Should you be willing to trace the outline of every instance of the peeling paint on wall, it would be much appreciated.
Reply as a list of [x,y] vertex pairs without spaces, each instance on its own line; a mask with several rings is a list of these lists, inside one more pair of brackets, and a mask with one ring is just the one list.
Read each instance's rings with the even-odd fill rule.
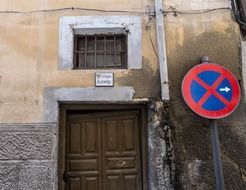
[[175,174],[175,167],[173,157],[172,135],[172,131],[169,125],[169,113],[168,109],[169,105],[160,101],[155,101],[153,100],[150,104],[149,114],[148,133],[149,146],[148,151],[149,155],[149,186],[151,190],[171,190],[175,188],[174,178]]

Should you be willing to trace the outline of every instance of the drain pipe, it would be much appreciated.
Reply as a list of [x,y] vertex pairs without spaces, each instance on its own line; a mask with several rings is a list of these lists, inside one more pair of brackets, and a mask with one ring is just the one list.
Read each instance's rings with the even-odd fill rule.
[[240,9],[236,11],[239,11],[240,16],[242,21],[243,21],[244,25],[246,22],[246,12],[245,7],[246,9],[246,4],[245,0],[239,0],[237,1],[233,0],[234,5],[236,8],[237,4],[238,1],[238,3],[240,8],[238,8]]
[[162,100],[167,101],[171,100],[170,99],[169,89],[168,72],[167,64],[166,45],[165,32],[164,28],[163,9],[162,0],[155,0],[155,4],[156,20],[156,27],[157,37],[158,55],[159,65],[161,85],[161,92]]

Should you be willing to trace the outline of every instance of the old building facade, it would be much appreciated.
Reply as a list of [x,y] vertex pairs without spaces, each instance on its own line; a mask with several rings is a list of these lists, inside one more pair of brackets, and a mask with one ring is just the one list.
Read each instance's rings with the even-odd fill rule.
[[246,113],[244,96],[246,80],[245,46],[244,37],[236,20],[232,8],[232,1],[222,0],[133,0],[103,0],[85,1],[46,0],[28,1],[7,0],[0,3],[0,145],[0,190],[53,190],[60,189],[75,190],[79,189],[94,190],[134,190],[215,189],[211,148],[209,134],[208,121],[196,115],[185,105],[180,90],[183,77],[191,68],[199,63],[201,57],[205,55],[213,62],[223,65],[234,73],[240,83],[242,94],[242,99],[236,111],[229,118],[218,120],[226,189],[246,189]]

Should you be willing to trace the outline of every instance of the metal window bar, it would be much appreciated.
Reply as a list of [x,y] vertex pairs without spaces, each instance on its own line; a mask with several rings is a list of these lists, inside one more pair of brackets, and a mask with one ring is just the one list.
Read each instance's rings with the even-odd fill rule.
[[88,40],[87,35],[85,35],[85,61],[84,65],[85,63],[84,68],[87,68],[87,63],[86,65],[87,61],[87,38]]
[[117,67],[116,58],[116,36],[114,34],[114,61],[115,69]]
[[[105,69],[109,68],[114,68],[125,69],[127,66],[127,36],[123,35],[115,34],[111,35],[77,35],[75,36],[74,45],[74,68],[77,69],[99,69],[103,68],[101,66]],[[94,63],[93,65],[89,64],[88,63],[87,65],[88,53],[89,55],[94,54]],[[97,42],[99,41],[98,38],[103,39],[103,49],[98,49]],[[98,65],[98,57],[99,55],[103,55],[103,59],[102,61],[103,65]],[[108,47],[107,44],[108,40],[113,40],[112,47]],[[83,66],[81,62],[83,56],[80,60],[80,55],[84,55],[84,61]],[[94,39],[94,43],[89,43],[88,40],[92,40],[90,39]],[[112,62],[107,63],[107,58],[110,58]],[[82,44],[80,43],[84,42],[83,47],[85,48],[80,48]],[[117,56],[119,56],[118,58],[117,60]]]
[[97,36],[95,36],[95,50],[94,57],[95,59],[94,68],[98,67],[97,66]]
[[107,46],[106,43],[106,36],[104,36],[104,68],[106,68],[106,63],[107,65],[106,61],[107,63],[106,55],[107,57],[106,52],[107,48],[106,50]]
[[78,46],[77,37],[75,37],[74,40],[74,51],[75,49],[74,53],[73,51],[74,57],[73,61],[75,68],[79,67],[78,63],[80,63],[76,60],[78,59],[78,54],[77,56],[76,50],[78,49],[77,46]]

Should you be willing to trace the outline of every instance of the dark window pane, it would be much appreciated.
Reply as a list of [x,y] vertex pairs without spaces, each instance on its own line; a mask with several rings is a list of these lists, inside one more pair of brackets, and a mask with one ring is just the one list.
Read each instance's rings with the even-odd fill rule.
[[104,37],[97,37],[97,50],[102,51],[104,50]]
[[78,37],[77,40],[77,49],[75,50],[80,51],[85,51],[85,37]]
[[77,64],[79,68],[85,68],[85,57],[84,53],[82,54],[77,54]]
[[106,57],[106,65],[110,67],[114,67],[115,65],[114,61],[115,63],[114,59],[115,60],[114,58],[114,54],[107,54]]
[[95,37],[93,36],[89,37],[87,37],[87,51],[95,51]]
[[122,65],[122,59],[120,54],[117,54],[116,57],[116,63],[117,67],[118,65]]
[[126,50],[126,36],[117,36],[116,39],[116,50],[120,50],[118,51],[122,50]]
[[126,61],[126,54],[124,53],[117,53],[116,56],[116,65],[117,67],[122,66],[122,68],[125,68],[125,64],[124,64]]
[[103,68],[104,66],[104,64],[105,60],[104,60],[105,58],[104,54],[100,53],[102,54],[98,53],[97,56],[97,68]]
[[110,50],[114,50],[114,37],[113,36],[110,36],[106,37],[106,47],[107,51]]
[[86,67],[90,69],[93,68],[94,68],[95,62],[95,55],[91,53],[88,53],[87,56]]
[[123,35],[118,35],[120,34],[115,35],[79,35],[75,36],[74,45],[75,50],[74,51],[74,68],[83,69],[92,69],[113,68],[127,68],[127,47],[126,42],[127,36]]
[[127,63],[126,65],[127,61],[127,57],[126,52],[121,52],[121,64],[122,68],[127,68]]

